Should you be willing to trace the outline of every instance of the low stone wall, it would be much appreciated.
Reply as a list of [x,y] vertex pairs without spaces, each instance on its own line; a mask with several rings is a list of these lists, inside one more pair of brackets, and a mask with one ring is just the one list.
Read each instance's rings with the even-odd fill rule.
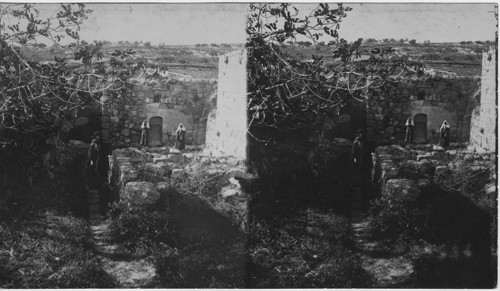
[[[248,209],[248,202],[249,198],[245,191],[245,186],[248,180],[253,178],[246,170],[245,166],[239,159],[228,156],[214,157],[207,153],[199,152],[190,152],[182,153],[176,149],[165,148],[158,148],[153,152],[145,152],[135,148],[115,149],[110,159],[109,180],[113,190],[120,202],[124,203],[131,208],[152,205],[159,200],[161,191],[179,185],[178,183],[199,183],[204,182],[189,178],[203,175],[215,178],[220,177],[227,182],[218,193],[207,193],[206,197],[188,194],[174,190],[176,194],[187,197],[174,197],[175,201],[193,201],[192,205],[168,203],[171,207],[168,211],[178,211],[177,207],[181,207],[185,211],[191,211],[190,207],[202,207],[207,211],[214,211],[226,218],[234,225],[243,231],[247,231]],[[141,171],[149,169],[156,173],[154,177],[158,178],[158,174],[162,176],[161,181],[149,182],[143,180],[148,178],[141,175]]]
[[[414,145],[410,148],[403,148],[396,145],[377,147],[372,156],[373,161],[372,180],[373,184],[378,188],[383,196],[392,197],[395,203],[402,203],[413,202],[422,188],[427,186],[435,179],[442,175],[446,175],[457,168],[456,162],[461,160],[472,161],[472,171],[479,171],[490,170],[490,182],[496,181],[496,170],[494,163],[496,156],[495,154],[480,154],[460,148],[446,150],[438,146],[425,144],[427,145]],[[485,188],[486,192],[496,191],[496,187],[490,183]]]

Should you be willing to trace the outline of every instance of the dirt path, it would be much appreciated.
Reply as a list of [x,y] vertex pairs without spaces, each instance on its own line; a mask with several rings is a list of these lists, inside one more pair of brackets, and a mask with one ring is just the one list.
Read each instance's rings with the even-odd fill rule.
[[398,287],[402,287],[408,283],[414,272],[414,267],[411,258],[402,254],[396,254],[392,253],[379,241],[373,239],[369,232],[369,219],[364,206],[365,201],[361,188],[353,188],[351,215],[351,223],[354,240],[354,244],[358,255],[362,263],[362,267],[373,277],[375,281],[373,287],[383,288]]
[[122,246],[114,242],[110,228],[110,221],[105,219],[101,214],[100,203],[100,193],[96,190],[88,189],[87,193],[89,209],[89,219],[93,244],[98,253],[98,257],[101,261],[103,265],[103,269],[118,282],[119,287],[124,288],[150,288],[155,286],[156,270],[150,257],[139,257],[129,252]]

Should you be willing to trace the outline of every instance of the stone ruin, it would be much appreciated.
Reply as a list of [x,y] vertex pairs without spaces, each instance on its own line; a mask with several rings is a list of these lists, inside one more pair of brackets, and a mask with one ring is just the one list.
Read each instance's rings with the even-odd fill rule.
[[483,152],[496,152],[496,147],[497,137],[496,133],[497,125],[497,94],[498,90],[497,83],[497,74],[496,70],[498,62],[497,57],[496,50],[493,49],[483,54],[482,65],[481,88],[479,106],[475,108],[472,115],[470,135],[470,149],[480,153]]
[[439,129],[443,121],[447,120],[451,127],[451,140],[461,142],[469,141],[470,114],[472,110],[471,101],[478,90],[478,77],[435,76],[424,80],[403,79],[398,82],[386,84],[385,95],[379,98],[384,99],[375,105],[369,103],[365,105],[367,131],[370,136],[380,144],[390,144],[404,140],[406,127],[405,126],[406,121],[409,117],[413,117],[415,123],[413,137],[413,143],[424,143],[439,140]]
[[197,145],[205,144],[206,119],[210,108],[204,108],[203,116],[196,124],[190,115],[182,110],[183,98],[186,94],[183,90],[186,85],[195,88],[207,83],[211,84],[212,90],[208,95],[214,94],[216,80],[210,79],[196,79],[189,76],[162,71],[146,69],[131,79],[133,85],[125,92],[120,104],[110,102],[105,95],[102,99],[102,120],[101,125],[104,138],[115,145],[126,146],[140,143],[141,125],[146,118],[150,124],[149,146],[160,146],[174,143],[177,126],[182,122],[187,129],[186,140],[189,144]]
[[247,158],[247,143],[246,139],[247,125],[247,94],[246,67],[247,59],[246,50],[238,50],[219,57],[219,70],[216,109],[210,113],[207,124],[206,143],[206,150],[213,155],[228,155],[236,157],[243,160]]

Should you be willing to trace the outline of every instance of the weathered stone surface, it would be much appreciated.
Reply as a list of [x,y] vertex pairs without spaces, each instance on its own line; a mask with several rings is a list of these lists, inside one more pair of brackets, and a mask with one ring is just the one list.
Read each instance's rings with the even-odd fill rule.
[[195,155],[192,153],[185,153],[181,155],[183,156],[185,161],[188,162],[192,161],[194,159]]
[[153,162],[156,163],[165,163],[170,162],[170,160],[168,156],[166,155],[155,155],[153,158]]
[[410,166],[418,171],[418,174],[429,175],[433,175],[435,171],[436,167],[435,166],[431,161],[427,160],[423,159],[425,160],[416,161],[412,160],[407,161],[408,166]]
[[173,154],[181,154],[183,153],[179,150],[174,148],[168,148],[168,153]]
[[448,158],[448,154],[444,151],[433,151],[431,154],[434,159],[443,160]]
[[434,145],[432,148],[433,151],[442,151],[446,150],[444,148],[440,146]]
[[434,158],[431,153],[426,153],[428,154],[421,155],[417,155],[417,161],[420,161],[428,159],[434,159]]
[[138,174],[136,170],[134,169],[130,163],[121,163],[119,166],[119,180],[118,182],[123,186],[127,183],[136,179],[137,179]]
[[382,195],[399,204],[409,204],[415,202],[419,197],[421,193],[416,184],[413,180],[405,179],[393,179],[388,181],[387,181],[385,185],[383,186]]
[[125,186],[120,192],[120,201],[127,204],[130,207],[143,207],[147,206],[152,205],[157,202],[160,197],[160,195],[153,184],[149,182],[128,182]]
[[169,154],[167,155],[168,161],[175,163],[180,163],[184,162],[184,159],[183,155],[179,154]]
[[163,162],[159,162],[155,163],[148,163],[147,162],[146,167],[153,170],[157,172],[161,175],[165,177],[169,177],[170,176],[172,171],[170,167],[167,163]]
[[223,187],[221,190],[221,194],[223,198],[227,198],[231,196],[237,195],[241,195],[241,190],[233,188],[234,187],[228,186],[227,187]]
[[165,190],[169,188],[170,186],[171,185],[167,182],[158,182],[155,187],[158,191]]

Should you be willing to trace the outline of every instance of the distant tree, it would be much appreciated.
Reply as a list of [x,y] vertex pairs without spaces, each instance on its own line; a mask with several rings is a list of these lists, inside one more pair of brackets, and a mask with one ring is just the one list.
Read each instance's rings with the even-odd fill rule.
[[144,45],[146,47],[151,47],[151,43],[149,42],[145,42]]
[[379,42],[375,39],[373,38],[367,38],[364,42],[368,44],[375,43]]
[[414,45],[417,43],[415,39],[411,39],[409,42],[409,44]]
[[203,45],[199,44],[196,44],[195,47],[201,47]]
[[405,39],[399,39],[398,43],[399,42],[400,43],[404,43],[405,41]]
[[484,45],[486,43],[483,41],[475,41],[476,44]]
[[309,41],[304,41],[303,44],[304,46],[308,47],[313,45],[313,43]]
[[219,45],[214,43],[213,43],[211,44],[210,45],[210,46],[215,47],[219,47]]

